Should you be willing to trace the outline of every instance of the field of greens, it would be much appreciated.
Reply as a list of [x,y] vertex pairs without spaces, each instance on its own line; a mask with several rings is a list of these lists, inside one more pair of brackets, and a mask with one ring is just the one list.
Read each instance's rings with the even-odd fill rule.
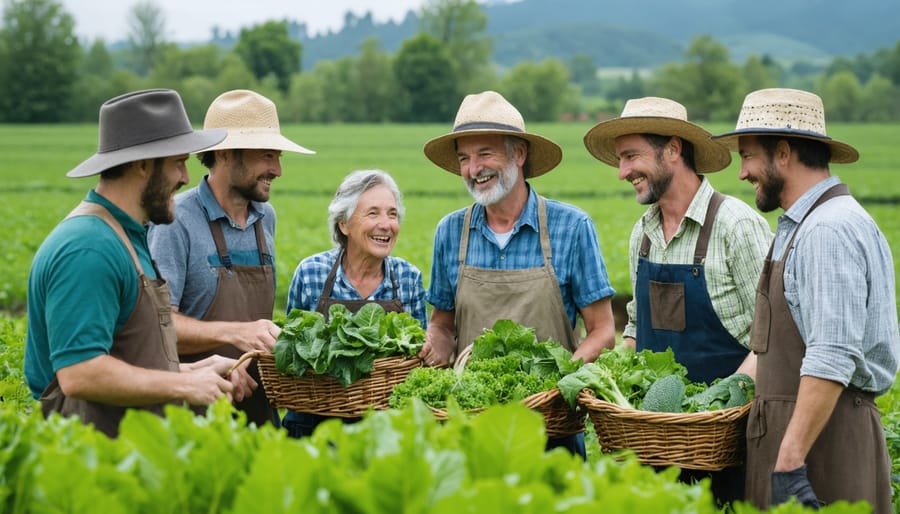
[[[0,511],[97,511],[93,498],[103,498],[105,512],[236,512],[254,510],[293,512],[298,504],[311,511],[380,512],[495,512],[515,509],[522,512],[594,512],[600,504],[610,511],[715,512],[708,491],[677,484],[671,474],[658,474],[634,464],[616,465],[589,445],[589,466],[581,468],[559,454],[545,455],[531,419],[517,411],[505,411],[471,422],[439,426],[413,409],[381,416],[354,428],[331,425],[327,436],[340,442],[336,450],[324,437],[304,442],[286,441],[279,431],[242,429],[220,408],[198,427],[177,413],[171,420],[132,419],[116,442],[59,419],[47,424],[38,419],[23,383],[21,366],[25,329],[26,280],[32,256],[47,234],[95,184],[96,178],[68,179],[64,173],[96,151],[97,125],[11,126],[0,126],[0,216],[8,221],[0,231],[0,438]],[[287,136],[318,152],[315,156],[284,155],[284,175],[273,183],[271,202],[278,212],[276,312],[282,312],[295,265],[305,256],[330,248],[326,208],[339,182],[351,170],[378,168],[393,174],[403,192],[406,214],[394,253],[421,267],[428,284],[434,228],[442,216],[471,202],[459,178],[432,165],[421,152],[424,142],[449,130],[447,125],[307,125],[282,127]],[[580,206],[594,218],[608,270],[621,304],[631,294],[627,271],[627,242],[632,225],[645,208],[635,203],[631,186],[618,180],[616,170],[594,160],[583,147],[582,138],[590,124],[530,124],[529,129],[557,141],[565,150],[561,167],[531,182],[540,194]],[[892,247],[896,267],[900,246],[900,184],[895,153],[899,125],[837,125],[829,127],[831,135],[859,148],[861,162],[832,168],[876,219]],[[900,469],[900,386],[879,399],[896,474]],[[737,162],[710,178],[717,189],[753,204],[753,187],[737,179]],[[501,437],[483,435],[495,432],[474,426],[493,422],[514,428]],[[197,160],[189,161],[192,186],[205,172]],[[829,507],[828,512],[868,512],[864,507]],[[212,479],[202,467],[210,463],[225,472]],[[421,478],[421,487],[400,487],[410,475]],[[732,126],[710,125],[712,133],[728,131]],[[77,487],[61,486],[74,478],[84,479]],[[771,512],[801,512],[799,508],[784,507]],[[753,513],[755,509],[739,506],[736,512]],[[778,212],[766,216],[773,228]],[[399,477],[397,469],[416,470]],[[458,443],[463,432],[472,442]]]
[[[277,245],[277,311],[281,311],[286,302],[287,288],[295,266],[304,257],[331,247],[327,224],[327,206],[342,178],[352,170],[378,168],[393,174],[403,192],[406,214],[394,253],[421,267],[428,282],[434,228],[443,215],[469,204],[471,200],[459,178],[434,166],[424,155],[421,148],[428,139],[447,132],[449,125],[293,125],[282,128],[288,136],[319,153],[313,156],[284,154],[284,175],[273,183],[271,201],[278,213]],[[0,189],[0,216],[9,221],[0,232],[4,247],[0,255],[0,311],[24,313],[26,276],[33,253],[50,230],[94,186],[96,178],[68,179],[64,174],[96,150],[97,130],[96,125],[0,126],[0,168],[4,177]],[[577,205],[593,217],[613,286],[622,296],[631,294],[627,273],[627,242],[632,225],[645,208],[635,202],[631,186],[617,179],[617,171],[593,159],[583,147],[582,138],[590,124],[529,125],[530,130],[550,137],[561,145],[565,155],[559,168],[530,182],[540,194]],[[900,219],[896,214],[900,195],[894,146],[900,125],[837,125],[829,128],[832,136],[855,145],[863,156],[857,164],[833,166],[832,172],[840,176],[873,215],[894,248],[895,262],[900,252]],[[737,163],[709,178],[720,191],[753,202],[753,187],[737,178]],[[195,160],[190,160],[191,184],[195,184],[206,170]],[[730,125],[707,126],[714,133],[730,130]],[[778,212],[766,215],[773,227]]]

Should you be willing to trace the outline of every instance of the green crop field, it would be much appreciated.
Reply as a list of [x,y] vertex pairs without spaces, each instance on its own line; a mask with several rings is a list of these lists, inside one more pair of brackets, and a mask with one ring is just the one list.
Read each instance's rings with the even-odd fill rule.
[[[286,154],[283,158],[284,175],[274,182],[271,200],[278,213],[277,245],[277,311],[282,311],[294,268],[301,258],[330,247],[326,209],[336,187],[348,172],[358,169],[379,168],[393,174],[403,192],[406,214],[394,253],[409,260],[423,269],[427,287],[434,227],[444,214],[471,203],[461,179],[434,166],[421,151],[426,140],[449,131],[449,124],[433,125],[291,125],[282,128],[289,137],[318,152],[314,157]],[[66,179],[65,172],[96,151],[97,125],[0,125],[0,214],[8,222],[0,231],[0,310],[15,314],[24,313],[26,279],[31,258],[44,237],[96,182],[96,178]],[[617,179],[617,171],[591,158],[581,141],[590,125],[585,123],[531,124],[528,129],[557,141],[565,152],[559,168],[530,182],[540,194],[577,205],[593,216],[601,246],[614,287],[623,297],[631,294],[627,273],[627,241],[632,225],[645,208],[635,202],[631,186]],[[892,245],[896,262],[900,247],[900,220],[897,215],[900,189],[894,146],[900,133],[900,125],[837,125],[829,127],[832,136],[856,146],[862,155],[858,164],[834,166],[831,171],[841,177],[876,219]],[[720,191],[753,203],[753,188],[737,179],[737,162],[724,171],[709,176]],[[192,185],[202,176],[205,169],[193,158],[189,165]],[[732,125],[707,125],[714,134],[732,129]],[[773,227],[778,212],[766,215]]]
[[[355,169],[380,168],[393,174],[405,196],[406,215],[394,253],[420,266],[428,281],[434,227],[444,214],[471,203],[461,179],[432,165],[422,154],[422,145],[430,138],[447,132],[448,125],[295,125],[283,127],[288,136],[319,153],[313,156],[284,155],[284,176],[274,182],[271,200],[278,213],[276,311],[283,312],[290,278],[297,263],[305,256],[331,247],[326,209],[337,185],[347,173]],[[7,221],[0,231],[0,407],[29,412],[34,407],[25,384],[21,365],[25,335],[26,281],[32,255],[49,232],[96,182],[96,178],[68,179],[64,173],[96,151],[97,125],[0,126],[0,216]],[[632,225],[646,208],[635,203],[631,185],[617,180],[617,171],[591,158],[581,143],[589,124],[532,124],[529,129],[555,140],[565,149],[561,167],[531,182],[545,196],[575,204],[592,215],[611,279],[622,300],[631,294],[628,277],[627,242]],[[877,221],[891,244],[896,265],[900,242],[900,217],[896,216],[900,195],[900,182],[894,176],[900,171],[895,154],[900,125],[838,125],[830,127],[831,136],[855,145],[861,152],[860,163],[834,166],[832,172],[840,176]],[[900,473],[900,388],[896,384],[889,393],[878,399],[895,474]],[[753,204],[753,187],[737,179],[737,162],[726,170],[709,176],[716,189]],[[189,165],[193,185],[205,171],[195,159]],[[714,134],[732,129],[732,125],[707,126]],[[897,493],[900,489],[895,480],[894,512],[900,512]],[[600,453],[596,444],[588,444],[593,459]],[[779,212],[765,215],[773,228]],[[56,444],[30,446],[55,448]],[[212,440],[198,435],[197,440]]]

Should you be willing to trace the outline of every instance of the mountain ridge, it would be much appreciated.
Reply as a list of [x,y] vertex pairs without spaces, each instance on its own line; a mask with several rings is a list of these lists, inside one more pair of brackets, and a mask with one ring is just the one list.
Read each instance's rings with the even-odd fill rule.
[[[831,0],[755,0],[750,8],[741,0],[684,0],[677,2],[662,0],[521,0],[516,2],[489,2],[483,5],[494,46],[493,60],[498,66],[509,68],[522,61],[555,58],[565,61],[578,54],[590,55],[598,67],[647,68],[683,59],[684,52],[694,37],[707,33],[728,48],[733,61],[742,62],[754,54],[789,63],[799,61],[825,62],[839,56],[856,56],[895,46],[900,38],[900,2],[877,0],[856,0],[852,2],[835,2]],[[357,55],[363,41],[374,36],[386,52],[395,53],[404,41],[418,33],[417,17],[410,11],[401,22],[374,23],[370,14],[359,16],[348,13],[348,22],[341,30],[309,37],[302,22],[291,22],[292,35],[304,45],[303,68],[310,69],[319,61]],[[234,36],[229,40],[215,40],[220,44],[233,43]]]

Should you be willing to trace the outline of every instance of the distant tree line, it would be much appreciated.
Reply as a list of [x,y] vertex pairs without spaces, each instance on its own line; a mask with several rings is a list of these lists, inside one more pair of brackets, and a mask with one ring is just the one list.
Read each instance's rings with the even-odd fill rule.
[[367,39],[356,55],[317,63],[311,70],[302,69],[303,46],[292,36],[289,22],[274,20],[243,29],[230,49],[212,43],[184,48],[165,39],[165,18],[160,8],[150,0],[136,4],[129,13],[127,46],[113,50],[102,40],[82,44],[74,34],[75,21],[58,0],[5,0],[0,35],[0,123],[94,122],[101,102],[127,91],[155,87],[174,88],[181,93],[191,119],[199,123],[212,99],[223,91],[239,88],[255,89],[276,101],[283,122],[448,122],[464,94],[489,89],[498,90],[513,102],[529,121],[552,121],[577,117],[594,119],[618,114],[626,99],[649,95],[673,98],[685,104],[693,120],[732,121],[746,92],[765,87],[795,87],[818,92],[827,104],[830,121],[883,122],[900,120],[900,44],[871,54],[837,58],[823,68],[784,67],[768,56],[751,56],[744,64],[732,62],[726,47],[707,35],[695,36],[682,59],[651,70],[636,70],[619,77],[600,76],[591,56],[581,54],[567,61],[556,59],[521,63],[500,71],[492,61],[493,44],[482,7],[473,0],[428,0],[419,11],[419,33],[405,41],[393,55],[381,49],[378,39]]

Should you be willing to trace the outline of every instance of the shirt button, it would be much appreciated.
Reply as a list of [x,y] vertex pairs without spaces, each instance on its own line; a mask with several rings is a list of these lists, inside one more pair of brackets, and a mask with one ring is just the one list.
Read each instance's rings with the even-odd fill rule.
[[501,254],[499,258],[501,259],[499,260],[505,260],[505,255]]

